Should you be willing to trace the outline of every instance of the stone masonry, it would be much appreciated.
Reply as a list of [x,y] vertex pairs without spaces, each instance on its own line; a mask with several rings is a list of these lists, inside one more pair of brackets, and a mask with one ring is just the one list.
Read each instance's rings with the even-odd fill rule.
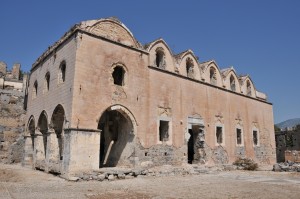
[[221,70],[214,60],[200,62],[191,49],[175,55],[162,38],[145,45],[140,44],[133,36],[129,29],[116,18],[95,20],[84,21],[72,27],[66,34],[39,57],[31,68],[27,91],[28,109],[26,116],[25,146],[24,165],[59,174],[67,178],[96,170],[103,167],[125,167],[133,168],[145,165],[162,165],[201,164],[208,165],[231,164],[238,158],[250,158],[260,164],[272,164],[276,161],[272,105],[265,94],[257,91],[249,75],[239,76],[232,67]]

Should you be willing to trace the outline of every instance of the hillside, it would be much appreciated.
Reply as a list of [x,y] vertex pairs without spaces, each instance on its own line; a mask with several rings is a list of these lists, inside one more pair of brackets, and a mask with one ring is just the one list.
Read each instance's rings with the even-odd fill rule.
[[300,124],[300,118],[293,118],[295,119],[290,119],[279,123],[275,125],[282,129],[291,128],[299,124]]

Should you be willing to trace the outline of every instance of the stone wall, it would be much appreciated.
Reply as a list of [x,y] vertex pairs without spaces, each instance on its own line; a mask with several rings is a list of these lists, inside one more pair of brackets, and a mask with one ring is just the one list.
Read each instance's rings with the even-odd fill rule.
[[291,151],[293,150],[300,151],[300,130],[298,129],[299,130],[289,131],[276,132],[275,136],[276,142],[276,148],[277,162],[284,162],[285,160],[285,151],[289,150]]
[[12,73],[11,71],[13,79],[15,79],[19,80],[20,78],[20,73],[21,65],[19,63],[15,63],[12,68]]
[[3,76],[5,76],[7,72],[7,67],[6,63],[5,63],[2,61],[0,61],[0,77]]
[[[53,130],[53,118],[56,106],[62,106],[64,111],[64,129],[73,129],[71,133],[64,134],[64,156],[61,162],[64,168],[63,172],[70,173],[101,166],[97,157],[103,158],[101,151],[111,151],[117,141],[115,134],[123,138],[122,147],[116,149],[114,153],[106,155],[112,156],[111,163],[118,155],[120,166],[129,162],[133,165],[140,164],[151,164],[155,165],[187,163],[188,143],[191,136],[189,118],[199,119],[203,121],[192,126],[196,127],[201,124],[206,135],[203,146],[200,151],[201,161],[208,164],[225,164],[234,162],[239,157],[251,158],[262,164],[271,164],[275,162],[275,149],[273,112],[272,104],[256,97],[254,87],[252,83],[250,96],[246,95],[246,79],[250,85],[250,77],[243,77],[243,83],[237,91],[229,90],[223,83],[221,74],[215,63],[212,62],[216,71],[218,71],[217,84],[209,83],[209,64],[200,69],[196,66],[197,60],[190,51],[173,57],[165,46],[166,64],[164,68],[153,66],[156,46],[142,49],[116,40],[110,41],[111,37],[103,37],[102,32],[86,32],[78,30],[69,36],[56,47],[42,55],[34,65],[31,71],[28,92],[28,111],[26,117],[27,124],[33,120],[33,134],[40,134],[37,139],[26,131],[26,135],[34,137],[33,142],[37,141],[46,148],[52,145],[41,141],[49,139],[49,132]],[[122,125],[114,125],[116,120],[120,120],[118,114],[122,114],[127,120],[125,125],[131,123],[132,129],[128,137],[119,135],[124,129]],[[39,147],[38,167],[47,170],[49,155],[45,154],[49,150]],[[103,129],[109,133],[100,136],[107,141],[102,150],[100,138],[95,139],[86,132],[96,132]],[[195,65],[193,76],[187,76],[186,65],[187,60],[192,60]],[[60,69],[61,63],[66,63],[65,82],[60,81]],[[100,123],[107,110],[115,113],[108,116],[104,126]],[[237,139],[237,127],[242,131],[242,143],[238,144]],[[51,75],[48,90],[45,78],[47,74]],[[222,142],[216,134],[218,129],[221,129]],[[135,146],[132,147],[131,137],[135,138]],[[40,130],[42,125],[44,132],[42,137]],[[255,145],[254,140],[260,140]],[[257,135],[253,138],[254,130]]]
[[24,145],[23,141],[24,124],[25,112],[23,109],[24,93],[16,90],[8,90],[0,89],[0,162],[5,163],[16,163],[21,162],[23,155]]

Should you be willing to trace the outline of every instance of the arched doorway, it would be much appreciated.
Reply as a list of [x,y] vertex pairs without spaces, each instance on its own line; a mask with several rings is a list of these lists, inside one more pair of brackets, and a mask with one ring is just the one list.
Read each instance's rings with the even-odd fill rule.
[[41,133],[42,133],[43,139],[44,156],[46,157],[47,145],[47,140],[48,126],[48,122],[47,118],[46,113],[47,112],[43,111],[40,116],[38,122],[38,128]]
[[104,111],[99,120],[98,127],[101,131],[100,150],[100,158],[99,167],[111,167],[120,166],[131,165],[130,158],[135,150],[134,138],[134,134],[136,127],[136,123],[134,118],[130,111],[128,111],[125,107],[118,105],[109,108]]
[[62,160],[63,158],[63,127],[65,119],[65,111],[61,104],[57,105],[53,112],[51,120],[51,123],[55,132],[57,139],[58,150],[58,154],[54,154],[56,157],[56,155],[58,156],[58,160]]
[[33,116],[31,116],[29,120],[27,129],[29,134],[28,136],[31,136],[32,146],[32,151],[34,148],[34,143],[35,127],[35,120]]
[[34,140],[35,136],[35,120],[33,116],[31,116],[28,121],[27,128],[25,132],[24,140],[25,139],[24,153],[22,165],[25,166],[33,166],[34,162],[34,150],[35,144]]

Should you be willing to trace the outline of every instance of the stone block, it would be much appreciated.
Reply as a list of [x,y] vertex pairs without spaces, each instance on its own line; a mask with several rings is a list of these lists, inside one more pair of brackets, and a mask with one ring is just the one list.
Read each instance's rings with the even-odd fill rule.
[[115,176],[113,175],[109,175],[108,178],[109,181],[111,181],[115,180]]

